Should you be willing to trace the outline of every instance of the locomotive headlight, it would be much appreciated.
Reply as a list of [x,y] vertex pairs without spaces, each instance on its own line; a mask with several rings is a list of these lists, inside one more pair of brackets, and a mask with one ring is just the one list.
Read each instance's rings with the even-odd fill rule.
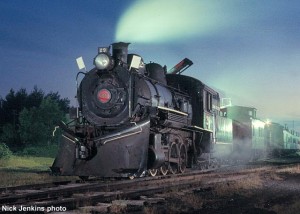
[[98,70],[100,70],[111,69],[113,66],[113,61],[111,57],[105,53],[100,53],[95,57],[94,62],[94,64]]

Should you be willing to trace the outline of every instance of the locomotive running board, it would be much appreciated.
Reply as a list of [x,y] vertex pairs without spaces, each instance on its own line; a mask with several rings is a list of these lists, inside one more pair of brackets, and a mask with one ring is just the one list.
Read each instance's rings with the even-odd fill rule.
[[172,112],[186,116],[188,116],[188,114],[184,112],[179,111],[169,108],[161,106],[157,106],[158,109],[160,109]]
[[99,145],[104,145],[109,142],[110,142],[124,138],[141,133],[143,131],[143,127],[149,124],[150,122],[150,120],[148,120],[144,122],[141,122],[138,124],[134,122],[131,124],[134,124],[134,126],[127,128],[123,129],[123,130],[112,133],[98,139],[97,139],[93,141],[98,141],[101,143],[97,143],[97,147]]
[[208,129],[205,129],[201,127],[196,126],[192,126],[189,128],[194,128],[195,129],[209,132],[214,132]]

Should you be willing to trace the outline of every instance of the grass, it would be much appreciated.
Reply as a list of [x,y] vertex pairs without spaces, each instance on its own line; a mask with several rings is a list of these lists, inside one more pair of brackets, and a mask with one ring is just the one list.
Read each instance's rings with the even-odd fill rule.
[[23,156],[12,155],[9,159],[5,160],[0,159],[0,174],[1,172],[0,181],[0,187],[4,187],[24,185],[30,184],[45,183],[59,181],[67,180],[77,178],[75,177],[66,177],[54,176],[50,175],[50,169],[49,167],[53,164],[54,158],[45,157]]
[[9,158],[10,159],[4,160],[0,160],[0,169],[9,169],[16,170],[20,169],[25,170],[37,170],[42,171],[49,170],[49,166],[51,166],[53,162],[54,158],[44,157],[24,156],[18,156],[14,155]]

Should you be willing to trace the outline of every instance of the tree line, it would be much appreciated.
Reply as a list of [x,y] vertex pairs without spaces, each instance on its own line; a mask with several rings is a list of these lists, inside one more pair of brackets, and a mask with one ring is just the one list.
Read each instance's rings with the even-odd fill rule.
[[16,151],[27,146],[44,145],[58,141],[58,136],[54,137],[52,135],[54,129],[58,122],[66,119],[65,116],[68,111],[70,103],[69,99],[65,98],[61,98],[58,92],[51,92],[47,94],[35,86],[33,90],[29,93],[27,93],[26,89],[22,88],[15,92],[12,88],[5,98],[0,98],[0,143],[6,144],[12,151]]

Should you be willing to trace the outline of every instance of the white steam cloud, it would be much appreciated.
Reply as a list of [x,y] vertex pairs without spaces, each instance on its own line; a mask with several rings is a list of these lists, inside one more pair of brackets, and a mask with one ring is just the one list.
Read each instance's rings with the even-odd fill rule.
[[125,11],[118,23],[116,33],[116,41],[125,41],[147,43],[156,42],[168,42],[181,39],[185,40],[185,39],[212,33],[224,27],[233,21],[231,19],[228,15],[228,4],[224,4],[220,1],[206,0],[138,0]]

